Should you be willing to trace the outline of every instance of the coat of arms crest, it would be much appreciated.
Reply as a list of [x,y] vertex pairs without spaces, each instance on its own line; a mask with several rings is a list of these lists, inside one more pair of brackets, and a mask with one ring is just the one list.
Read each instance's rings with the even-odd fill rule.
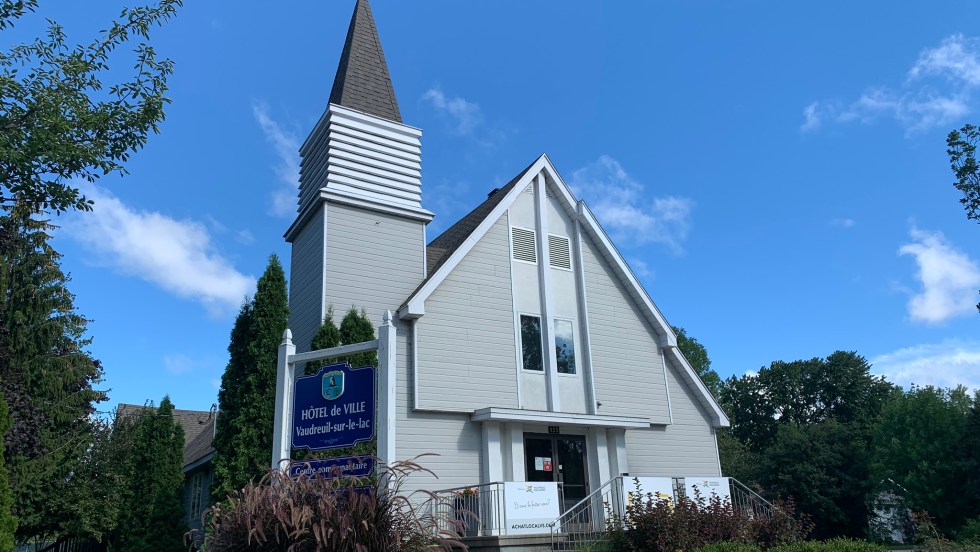
[[325,400],[334,400],[340,397],[344,391],[344,372],[338,370],[324,373],[322,377],[322,395]]

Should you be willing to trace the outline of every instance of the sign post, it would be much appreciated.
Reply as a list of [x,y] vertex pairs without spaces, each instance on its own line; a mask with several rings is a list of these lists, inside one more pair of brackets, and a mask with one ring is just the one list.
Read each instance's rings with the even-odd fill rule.
[[[365,342],[296,354],[290,330],[286,329],[278,351],[277,381],[271,465],[273,469],[288,470],[292,449],[324,450],[348,447],[378,437],[378,459],[386,465],[395,461],[395,378],[396,332],[390,311],[385,311],[383,323],[378,329],[379,339]],[[345,364],[326,365],[314,376],[296,377],[296,366],[378,349],[379,363],[376,376],[374,367],[355,368]],[[325,464],[314,466],[312,461],[308,469],[327,473],[337,467]],[[357,459],[343,459],[345,467]]]

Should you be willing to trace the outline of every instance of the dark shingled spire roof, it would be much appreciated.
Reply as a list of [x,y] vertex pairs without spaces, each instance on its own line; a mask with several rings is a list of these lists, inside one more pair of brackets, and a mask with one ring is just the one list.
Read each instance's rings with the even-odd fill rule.
[[358,0],[351,21],[330,97],[330,103],[337,104],[400,123],[402,121],[380,41],[370,7],[367,0]]

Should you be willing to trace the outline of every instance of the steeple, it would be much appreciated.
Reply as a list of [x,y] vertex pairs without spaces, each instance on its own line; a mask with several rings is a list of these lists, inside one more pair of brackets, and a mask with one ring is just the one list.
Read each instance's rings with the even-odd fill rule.
[[357,0],[331,93],[329,102],[377,116],[398,123],[402,121],[381,44],[368,0]]

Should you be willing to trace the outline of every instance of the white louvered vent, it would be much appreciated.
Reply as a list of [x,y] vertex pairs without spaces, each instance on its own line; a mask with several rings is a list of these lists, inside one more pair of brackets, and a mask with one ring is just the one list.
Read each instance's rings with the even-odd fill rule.
[[571,269],[570,258],[570,242],[568,238],[563,236],[548,235],[549,242],[550,264],[554,268]]
[[529,185],[524,191],[526,193],[533,193],[533,185]]
[[512,236],[513,258],[517,260],[535,263],[537,260],[536,254],[535,231],[522,228],[512,227]]

